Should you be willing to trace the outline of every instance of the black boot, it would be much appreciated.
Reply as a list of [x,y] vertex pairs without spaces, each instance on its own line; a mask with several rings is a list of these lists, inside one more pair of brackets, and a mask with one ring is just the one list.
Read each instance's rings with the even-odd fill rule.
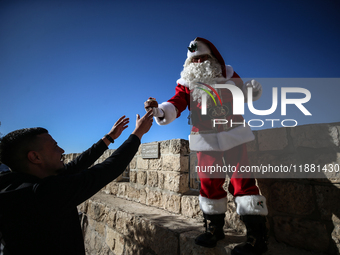
[[[225,235],[223,230],[225,214],[210,215],[203,213],[206,232],[200,235],[195,239],[195,243],[198,245],[210,248],[212,248],[216,246],[218,240],[224,239]],[[207,221],[210,220],[209,227],[208,226]]]
[[241,220],[245,223],[247,231],[247,239],[246,243],[236,246],[232,251],[232,255],[259,255],[265,253],[267,250],[267,237],[266,218],[265,216],[257,215],[245,215],[241,216]]

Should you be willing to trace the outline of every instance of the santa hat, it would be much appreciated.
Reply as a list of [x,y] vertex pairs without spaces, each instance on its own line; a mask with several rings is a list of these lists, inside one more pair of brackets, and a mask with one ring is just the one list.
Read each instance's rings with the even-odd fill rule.
[[226,68],[224,60],[221,55],[217,49],[211,42],[206,39],[198,37],[193,41],[191,41],[189,45],[187,54],[187,58],[190,59],[197,56],[204,55],[208,54],[213,56],[217,59],[221,66],[222,70],[222,74],[225,78],[226,76]]

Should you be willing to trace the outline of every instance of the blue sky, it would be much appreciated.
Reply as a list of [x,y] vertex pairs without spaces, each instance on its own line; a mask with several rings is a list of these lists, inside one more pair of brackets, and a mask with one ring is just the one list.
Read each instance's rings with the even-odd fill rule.
[[[293,86],[285,79],[283,85],[278,85],[269,78],[340,78],[340,51],[339,47],[340,7],[339,1],[322,0],[312,1],[245,1],[184,1],[69,1],[1,0],[0,6],[0,132],[4,134],[19,128],[44,126],[67,153],[83,151],[107,133],[118,118],[124,114],[130,117],[131,122],[128,128],[111,148],[116,148],[134,129],[136,113],[144,114],[143,102],[151,96],[162,102],[171,98],[174,94],[176,83],[186,57],[187,46],[197,35],[213,42],[229,65],[244,79],[257,78],[263,81],[263,96],[254,105],[260,109],[270,109],[272,87]],[[305,106],[313,116],[305,116],[294,106],[288,106],[286,116],[281,116],[280,107],[270,116],[256,116],[246,111],[245,119],[295,119],[300,124],[339,122],[340,94],[340,80],[321,79],[299,85],[311,91],[311,99]],[[187,120],[188,110],[168,126],[159,126],[155,123],[149,133],[143,137],[143,143],[178,138],[187,139],[190,129]],[[260,128],[271,128],[267,125]]]

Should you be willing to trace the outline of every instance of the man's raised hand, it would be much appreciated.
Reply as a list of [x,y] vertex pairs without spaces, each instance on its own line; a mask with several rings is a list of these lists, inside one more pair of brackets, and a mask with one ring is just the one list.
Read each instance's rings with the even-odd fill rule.
[[110,136],[114,139],[117,139],[121,134],[128,126],[127,124],[129,123],[129,118],[126,118],[125,115],[121,117],[120,117],[113,126],[109,133],[107,134]]
[[153,121],[153,112],[151,108],[141,119],[139,114],[137,114],[136,119],[136,127],[132,134],[134,134],[140,138],[141,139],[144,134],[148,132],[152,125]]

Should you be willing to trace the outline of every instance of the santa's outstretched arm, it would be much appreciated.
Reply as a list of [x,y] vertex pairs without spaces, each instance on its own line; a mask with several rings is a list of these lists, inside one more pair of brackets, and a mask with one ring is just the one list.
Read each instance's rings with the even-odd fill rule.
[[155,98],[150,97],[144,104],[145,110],[148,111],[151,107],[153,111],[153,115],[158,125],[166,125],[170,123],[177,118],[178,112],[177,108],[171,103],[169,102],[164,102],[158,105],[158,103]]
[[158,125],[166,125],[170,123],[176,119],[177,117],[177,109],[172,103],[168,102],[162,102],[158,107],[158,108],[161,112],[162,113],[161,116],[155,116],[155,120]]

